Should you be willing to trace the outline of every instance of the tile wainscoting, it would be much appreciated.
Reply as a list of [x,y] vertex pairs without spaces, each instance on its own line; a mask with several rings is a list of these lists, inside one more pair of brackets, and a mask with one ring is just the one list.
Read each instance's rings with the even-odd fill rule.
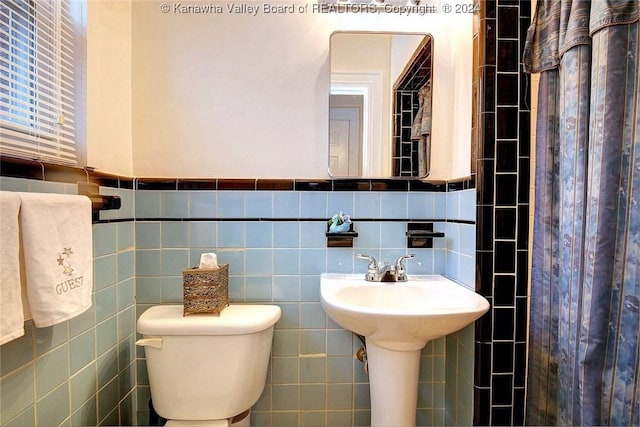
[[[3,402],[1,424],[13,425],[63,421],[71,425],[92,424],[145,424],[149,392],[143,352],[135,349],[135,317],[150,305],[181,302],[181,270],[196,263],[201,252],[214,251],[231,266],[230,295],[232,302],[269,302],[282,306],[283,316],[277,325],[267,386],[252,415],[253,425],[369,425],[369,400],[367,374],[353,356],[361,342],[327,318],[319,302],[319,274],[325,271],[360,272],[367,268],[354,254],[361,251],[387,261],[409,252],[418,254],[408,265],[409,272],[445,274],[472,289],[475,284],[475,192],[472,179],[449,184],[398,180],[162,180],[125,178],[71,169],[66,174],[57,166],[54,174],[39,165],[28,165],[15,169],[2,167],[1,190],[76,193],[78,177],[99,183],[101,193],[121,196],[121,210],[100,212],[94,224],[95,305],[88,315],[57,327],[40,330],[27,323],[28,336],[0,347],[2,360],[1,395]],[[473,415],[474,326],[428,344],[422,355],[418,418],[420,425],[471,425]],[[351,213],[359,234],[353,248],[326,248],[325,219],[338,210]],[[406,222],[429,219],[446,238],[435,240],[433,249],[406,249]],[[44,377],[44,369],[60,375]],[[13,387],[24,382],[36,387]]]

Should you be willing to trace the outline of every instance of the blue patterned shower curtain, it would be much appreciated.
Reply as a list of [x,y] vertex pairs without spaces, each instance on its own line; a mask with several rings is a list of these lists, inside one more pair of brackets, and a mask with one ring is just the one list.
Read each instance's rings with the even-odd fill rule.
[[640,425],[640,38],[638,30],[639,10],[638,0],[540,1],[528,35],[524,56],[525,71],[540,73],[536,139],[536,184],[532,272],[526,421],[528,425]]

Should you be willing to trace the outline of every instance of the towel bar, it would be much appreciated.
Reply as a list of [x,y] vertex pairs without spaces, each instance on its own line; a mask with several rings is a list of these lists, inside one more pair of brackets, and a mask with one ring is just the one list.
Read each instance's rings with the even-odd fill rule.
[[84,195],[90,198],[92,205],[92,211],[95,213],[102,210],[116,210],[121,208],[121,200],[120,196],[108,195],[99,195],[99,187],[97,184],[88,182],[78,182],[78,195]]
[[92,211],[111,210],[115,210],[120,209],[121,205],[121,198],[118,196],[98,195],[100,196],[87,196],[91,199],[92,205]]

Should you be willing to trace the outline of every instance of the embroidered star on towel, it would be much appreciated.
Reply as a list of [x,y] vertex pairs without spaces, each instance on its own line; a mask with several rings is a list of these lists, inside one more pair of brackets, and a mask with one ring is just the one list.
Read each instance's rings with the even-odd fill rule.
[[65,261],[68,260],[73,253],[72,248],[68,247],[70,248],[65,247],[63,252],[59,254],[59,257],[57,258],[58,266],[61,266],[63,269],[63,274],[67,276],[71,276],[73,274],[74,270],[70,264],[69,263],[65,264]]

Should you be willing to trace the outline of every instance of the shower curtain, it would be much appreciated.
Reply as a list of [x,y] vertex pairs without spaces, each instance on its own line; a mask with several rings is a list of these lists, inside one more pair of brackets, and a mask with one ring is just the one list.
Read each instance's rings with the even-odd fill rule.
[[540,72],[536,141],[535,201],[526,420],[528,425],[640,425],[640,419],[640,167],[640,37],[638,32],[639,0],[538,1],[534,19],[529,29],[524,55],[525,72]]

